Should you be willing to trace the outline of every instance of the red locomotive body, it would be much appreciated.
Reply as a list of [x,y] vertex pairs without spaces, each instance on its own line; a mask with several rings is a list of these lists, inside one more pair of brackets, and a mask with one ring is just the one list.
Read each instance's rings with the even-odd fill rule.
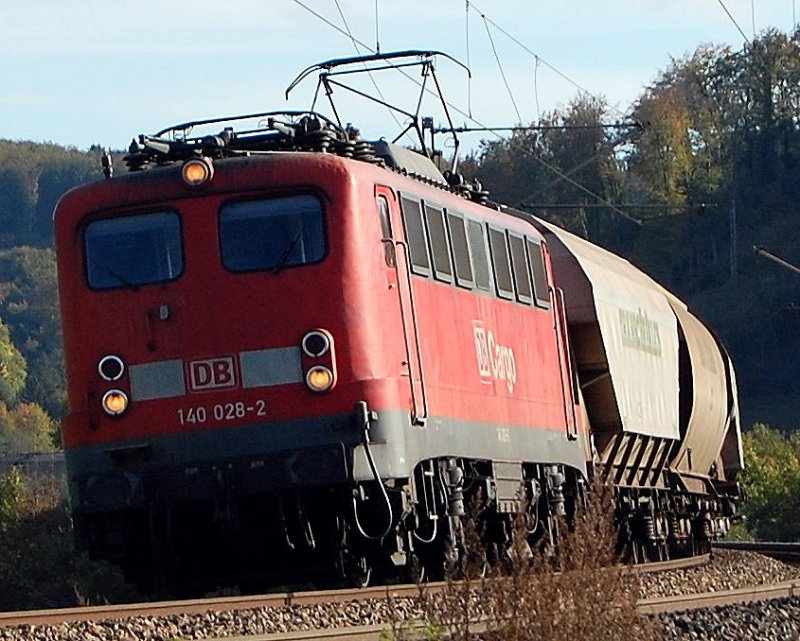
[[[413,546],[411,532],[440,551],[438,479],[457,460],[470,461],[503,514],[520,506],[519,482],[544,486],[568,473],[585,475],[586,448],[576,409],[561,307],[551,295],[549,257],[541,236],[531,225],[377,165],[327,154],[287,152],[216,161],[212,179],[199,187],[186,186],[179,165],[77,188],[60,202],[55,218],[70,405],[63,429],[77,527],[84,542],[100,556],[120,555],[135,575],[143,558],[159,557],[158,565],[184,575],[195,555],[222,549],[286,570],[333,560],[345,571],[368,572],[377,559],[372,547],[387,551],[386,535],[415,504],[425,507],[405,515],[406,542],[392,540],[387,554],[401,560]],[[249,552],[255,535],[276,543],[258,553]],[[331,554],[332,542],[346,539],[344,554]],[[118,396],[127,404],[118,414],[112,407]]]

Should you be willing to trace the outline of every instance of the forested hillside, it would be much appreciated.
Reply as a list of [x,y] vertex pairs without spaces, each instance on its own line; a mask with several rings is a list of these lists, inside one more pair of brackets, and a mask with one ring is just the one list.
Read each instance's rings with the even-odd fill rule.
[[561,113],[549,114],[531,130],[516,133],[510,140],[485,144],[480,154],[465,163],[496,199],[532,211],[630,259],[686,301],[711,326],[731,352],[738,372],[746,424],[758,420],[793,429],[799,424],[798,371],[800,364],[800,276],[754,253],[754,246],[762,246],[796,266],[800,263],[800,34],[767,33],[742,52],[706,44],[688,58],[674,61],[641,96],[632,115],[625,117],[594,97],[579,96]]
[[[484,143],[480,152],[462,162],[462,171],[481,180],[496,200],[537,213],[629,258],[689,303],[730,348],[739,376],[745,425],[759,420],[777,427],[796,428],[800,411],[796,370],[800,362],[800,276],[755,254],[752,246],[763,246],[796,266],[800,263],[800,37],[770,31],[742,51],[706,45],[685,59],[675,60],[641,96],[632,114],[620,114],[596,97],[578,96],[563,111],[552,113],[506,140]],[[51,446],[49,437],[64,407],[64,388],[51,224],[52,211],[59,197],[72,186],[100,178],[99,149],[82,152],[53,145],[0,141],[0,451]]]
[[47,144],[17,143],[0,140],[0,452],[50,449],[60,444],[56,421],[65,409],[65,390],[52,229],[52,212],[59,197],[72,187],[100,177],[98,151],[81,152]]

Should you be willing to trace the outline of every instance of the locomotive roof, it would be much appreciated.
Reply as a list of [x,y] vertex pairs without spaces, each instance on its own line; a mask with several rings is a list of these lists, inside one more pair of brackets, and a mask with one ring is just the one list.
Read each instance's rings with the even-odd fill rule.
[[[477,202],[485,203],[489,195],[477,181],[468,184],[461,175],[451,170],[442,171],[432,159],[422,153],[385,140],[368,141],[361,138],[358,130],[350,126],[342,127],[321,114],[310,111],[276,111],[188,122],[168,127],[153,135],[140,135],[132,141],[124,160],[129,171],[134,172],[181,162],[198,157],[221,159],[249,156],[274,152],[312,152],[336,155],[386,167],[423,182],[445,188]],[[216,126],[217,133],[194,134],[195,129],[207,129]],[[242,123],[245,127],[236,129]]]
[[[152,135],[141,135],[133,140],[124,159],[129,171],[140,171],[150,167],[181,162],[200,156],[216,159],[281,151],[301,151],[333,154],[387,167],[416,179],[445,188],[477,202],[485,203],[489,195],[477,181],[469,185],[457,171],[459,141],[436,75],[434,60],[438,57],[459,65],[471,76],[467,67],[447,54],[431,50],[408,50],[328,60],[308,67],[287,88],[286,95],[313,72],[320,72],[317,87],[310,110],[265,112],[186,122],[168,127]],[[362,139],[358,130],[349,124],[344,125],[333,99],[334,88],[348,91],[403,115],[408,125],[392,142],[382,140],[371,142]],[[407,67],[420,67],[422,79],[414,113],[378,99],[347,85],[344,80],[355,74],[391,71],[404,73]],[[430,130],[432,146],[434,132],[447,132],[453,137],[454,153],[450,170],[441,171],[433,159],[438,155],[428,147],[424,133]],[[426,93],[436,95],[449,126],[443,130],[434,130],[432,117],[421,117],[420,110]],[[403,134],[416,132],[419,151],[405,148],[395,144]],[[319,95],[327,96],[333,116],[332,120],[314,110]],[[111,174],[111,161],[106,157],[103,165],[107,177]],[[425,85],[428,78],[433,79],[434,91]]]

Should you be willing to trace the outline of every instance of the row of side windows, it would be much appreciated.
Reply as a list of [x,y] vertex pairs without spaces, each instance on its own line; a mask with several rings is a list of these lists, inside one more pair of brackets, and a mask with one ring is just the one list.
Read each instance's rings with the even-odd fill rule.
[[481,290],[507,300],[515,300],[524,304],[548,309],[550,302],[543,254],[540,241],[511,230],[470,218],[404,194],[400,197],[412,272],[418,275],[457,285],[464,288]]

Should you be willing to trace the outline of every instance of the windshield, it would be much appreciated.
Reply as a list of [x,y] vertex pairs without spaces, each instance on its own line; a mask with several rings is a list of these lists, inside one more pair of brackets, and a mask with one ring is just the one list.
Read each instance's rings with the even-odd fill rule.
[[309,194],[284,197],[235,202],[224,205],[220,212],[220,234],[223,265],[231,270],[238,272],[264,270],[278,272],[285,267],[314,263],[322,260],[326,249],[324,230],[322,202],[316,197]]
[[180,220],[175,212],[157,212],[95,221],[87,226],[85,233],[85,253],[88,284],[95,289],[110,289],[120,287],[132,287],[177,279],[183,269]]

